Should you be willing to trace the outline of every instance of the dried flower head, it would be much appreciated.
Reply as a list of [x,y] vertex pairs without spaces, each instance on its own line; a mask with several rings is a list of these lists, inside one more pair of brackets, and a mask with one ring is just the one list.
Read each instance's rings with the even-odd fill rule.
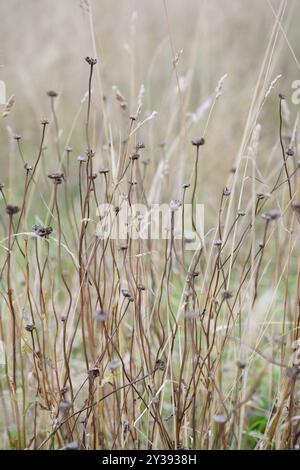
[[33,324],[28,324],[25,326],[25,330],[29,332],[33,332],[35,328],[35,325]]
[[95,367],[91,369],[90,369],[88,373],[89,373],[89,377],[91,378],[95,378],[99,377],[100,373],[99,368]]
[[226,300],[230,300],[228,299],[232,298],[233,295],[232,294],[230,291],[225,290],[222,295],[223,299]]
[[58,95],[58,93],[56,91],[52,90],[51,90],[47,92],[48,97],[53,98],[57,97]]
[[198,138],[194,139],[191,141],[193,146],[199,147],[205,145],[205,140],[202,136],[201,138]]
[[279,211],[275,209],[273,210],[272,210],[263,214],[262,213],[262,218],[263,218],[268,221],[274,221],[278,219],[281,215]]
[[102,169],[99,171],[99,173],[104,175],[108,174],[110,170],[106,168]]
[[55,184],[61,184],[64,179],[64,173],[60,172],[53,172],[48,175],[48,178],[54,181]]
[[11,216],[15,215],[16,214],[20,211],[20,209],[18,206],[10,205],[9,203],[6,207],[6,213]]
[[48,226],[44,227],[39,225],[34,225],[33,228],[34,232],[40,237],[42,238],[46,238],[51,234],[53,230],[52,227]]
[[155,370],[162,370],[162,371],[166,369],[166,366],[165,361],[161,360],[162,359],[157,359],[155,363]]
[[286,153],[288,157],[289,156],[291,157],[294,156],[294,151],[290,148],[289,148]]
[[96,58],[92,58],[88,56],[87,57],[86,55],[85,60],[89,65],[93,66],[97,64],[97,60]]

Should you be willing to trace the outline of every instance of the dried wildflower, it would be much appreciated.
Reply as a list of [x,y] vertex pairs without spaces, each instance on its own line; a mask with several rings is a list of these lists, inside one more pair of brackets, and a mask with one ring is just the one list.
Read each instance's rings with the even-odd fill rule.
[[261,200],[265,198],[266,197],[265,193],[257,193],[257,199]]
[[245,216],[245,211],[241,210],[238,210],[238,216],[242,217]]
[[128,289],[123,288],[122,290],[121,288],[121,291],[124,297],[127,298],[131,298],[131,295]]
[[231,190],[227,187],[225,187],[223,191],[223,196],[230,196],[231,192]]
[[145,291],[146,289],[146,287],[144,285],[140,284],[138,284],[137,287],[138,290],[141,291]]
[[95,156],[95,152],[92,150],[90,149],[86,151],[86,155],[88,159],[90,159],[94,157]]
[[214,242],[214,246],[219,247],[223,246],[222,245],[222,240],[218,239],[220,240],[215,240]]
[[128,245],[126,244],[122,244],[121,246],[120,244],[119,251],[126,251],[128,249]]
[[13,138],[14,140],[19,141],[20,141],[22,137],[20,136],[22,135],[14,135]]
[[73,150],[73,148],[69,146],[67,146],[65,150],[66,150],[67,153],[71,153]]
[[54,181],[55,184],[61,184],[64,179],[64,173],[60,172],[53,172],[48,175],[48,178]]
[[166,366],[165,361],[161,360],[162,359],[157,359],[155,363],[155,370],[162,370],[162,371],[166,369]]
[[44,120],[41,120],[41,124],[44,126],[48,125],[49,123],[50,122],[46,119],[42,119]]
[[83,156],[78,156],[77,159],[79,162],[86,162],[87,160],[87,158]]
[[108,318],[108,317],[107,313],[102,310],[98,309],[97,311],[96,309],[94,316],[97,322],[105,322]]
[[104,175],[108,174],[110,170],[106,168],[105,168],[101,170],[100,169],[99,173]]
[[191,186],[190,185],[189,183],[184,183],[182,187],[184,188],[182,189],[187,189]]
[[233,295],[232,294],[230,291],[225,290],[222,295],[223,299],[226,300],[230,300],[228,299],[232,298]]
[[134,160],[138,160],[140,157],[141,156],[137,153],[133,153],[130,157],[130,159],[134,161]]
[[294,151],[290,148],[289,148],[286,153],[287,155],[288,156],[292,156],[290,157],[294,156]]
[[244,361],[242,361],[238,360],[237,363],[236,362],[238,368],[242,370],[246,368],[247,367],[247,363]]
[[275,209],[263,214],[262,213],[262,218],[263,218],[268,221],[273,221],[277,220],[281,216],[280,212]]
[[52,227],[49,226],[43,227],[39,225],[34,225],[33,228],[34,232],[40,237],[42,238],[46,238],[51,234],[53,230]]
[[145,149],[146,147],[144,143],[142,142],[137,142],[136,147],[136,151],[140,150],[141,149]]
[[33,169],[32,165],[30,165],[27,163],[25,163],[24,168],[27,172],[31,172]]
[[100,373],[99,368],[95,367],[91,369],[90,369],[88,373],[89,373],[89,377],[91,378],[95,378],[99,377]]
[[205,145],[205,140],[202,136],[201,138],[199,138],[192,140],[192,145],[198,147]]
[[12,216],[16,214],[20,211],[20,208],[18,206],[10,205],[10,204],[6,206],[6,213],[11,216]]
[[97,173],[93,173],[93,174],[88,176],[89,179],[93,181],[94,180],[98,177]]
[[51,90],[47,92],[48,97],[52,98],[56,98],[58,95],[58,93],[53,90]]
[[284,95],[280,93],[279,95],[279,99],[282,101],[285,100],[285,95]]
[[97,60],[96,58],[92,58],[88,56],[87,57],[86,55],[85,60],[89,65],[93,66],[97,64]]
[[25,326],[25,330],[29,332],[33,332],[35,328],[35,325],[33,324],[28,324]]

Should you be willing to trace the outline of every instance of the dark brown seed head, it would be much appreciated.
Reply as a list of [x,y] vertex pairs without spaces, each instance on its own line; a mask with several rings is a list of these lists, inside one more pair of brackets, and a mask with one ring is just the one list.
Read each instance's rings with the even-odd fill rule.
[[51,90],[47,92],[47,94],[50,98],[54,98],[58,96],[58,93],[53,90]]
[[52,181],[56,184],[61,184],[64,179],[64,173],[60,172],[52,172],[54,173],[50,173],[48,176],[49,179],[54,180]]
[[109,173],[109,169],[106,168],[101,170],[100,169],[99,173],[105,175]]
[[16,214],[20,211],[20,208],[18,206],[10,205],[10,204],[6,206],[6,213],[11,216],[12,216]]
[[48,226],[47,227],[43,227],[39,225],[34,225],[33,228],[34,232],[40,237],[42,238],[46,238],[51,234],[53,230],[52,227]]
[[192,145],[198,147],[205,145],[205,140],[202,136],[201,138],[199,138],[192,140]]
[[97,60],[96,58],[92,58],[88,56],[84,58],[86,59],[85,60],[89,65],[93,66],[97,64]]
[[25,330],[29,332],[33,332],[35,328],[35,325],[31,324],[27,324],[25,327]]
[[232,294],[231,292],[226,290],[226,291],[223,292],[222,296],[224,300],[230,300],[228,299],[232,298]]
[[157,359],[155,365],[155,370],[165,370],[166,366],[165,361],[161,360],[162,359]]
[[89,371],[89,375],[92,379],[93,378],[99,377],[100,373],[99,368],[95,368],[97,367],[90,369]]

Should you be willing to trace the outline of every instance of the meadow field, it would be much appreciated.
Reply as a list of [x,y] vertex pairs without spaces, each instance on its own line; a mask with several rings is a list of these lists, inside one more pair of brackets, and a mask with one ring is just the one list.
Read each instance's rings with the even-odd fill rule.
[[19,0],[0,0],[1,24],[0,66],[0,449],[23,450],[261,450],[300,449],[300,158],[299,151],[300,71],[300,1],[296,0]]

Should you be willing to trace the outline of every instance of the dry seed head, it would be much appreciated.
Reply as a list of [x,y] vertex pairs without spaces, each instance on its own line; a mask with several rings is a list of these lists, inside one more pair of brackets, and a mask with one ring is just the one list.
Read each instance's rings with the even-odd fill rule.
[[93,66],[97,64],[97,60],[96,58],[92,58],[88,56],[87,57],[86,55],[85,60],[89,65]]
[[263,218],[268,221],[274,221],[280,218],[281,215],[279,211],[275,209],[263,214],[262,213],[262,218]]
[[16,214],[20,211],[20,208],[18,206],[10,205],[10,204],[6,206],[6,213],[11,216],[12,216]]
[[201,138],[199,138],[192,140],[192,145],[198,147],[205,145],[205,140],[202,136]]
[[157,359],[155,363],[155,370],[162,370],[162,371],[166,369],[166,366],[165,361],[161,360],[162,359]]
[[51,98],[55,98],[59,95],[58,94],[56,91],[52,90],[51,90],[47,92],[47,96]]
[[99,368],[95,367],[89,370],[89,377],[91,378],[95,378],[99,377],[100,373]]

